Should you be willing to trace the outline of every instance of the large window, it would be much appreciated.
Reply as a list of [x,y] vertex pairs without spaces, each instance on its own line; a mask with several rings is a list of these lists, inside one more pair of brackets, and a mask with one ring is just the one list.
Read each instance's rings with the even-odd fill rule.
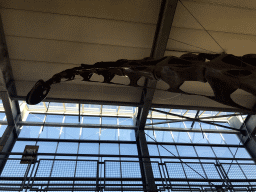
[[[38,188],[47,186],[51,188],[59,183],[58,187],[77,187],[81,184],[102,187],[109,190],[114,187],[122,186],[130,189],[138,185],[138,190],[142,190],[143,179],[142,175],[144,158],[140,156],[140,145],[136,139],[136,128],[135,123],[137,112],[136,107],[81,104],[43,103],[33,106],[27,106],[28,114],[12,152],[22,153],[26,145],[39,146],[37,161],[34,165],[36,173],[29,172],[34,177],[49,177],[48,181],[39,181],[43,184]],[[158,187],[171,191],[170,186],[178,190],[196,187],[203,189],[211,188],[216,185],[226,185],[228,181],[222,179],[224,173],[230,179],[239,179],[229,183],[232,187],[240,179],[252,179],[251,170],[255,169],[254,162],[236,135],[240,132],[229,129],[229,119],[236,115],[242,120],[246,117],[241,114],[220,112],[170,109],[152,109],[148,115],[145,129],[146,147],[150,156],[150,165]],[[17,161],[9,159],[6,164],[2,174],[6,174],[16,166],[21,169]],[[256,184],[248,180],[248,182],[240,182],[240,187],[252,187]],[[94,177],[94,181],[79,181],[79,176],[84,178],[88,176]],[[21,158],[21,155],[12,155],[8,158]],[[53,180],[59,177],[65,178],[62,182]],[[171,178],[176,178],[176,182],[170,181]],[[198,178],[198,183],[191,180]],[[215,179],[215,184],[208,179]]]

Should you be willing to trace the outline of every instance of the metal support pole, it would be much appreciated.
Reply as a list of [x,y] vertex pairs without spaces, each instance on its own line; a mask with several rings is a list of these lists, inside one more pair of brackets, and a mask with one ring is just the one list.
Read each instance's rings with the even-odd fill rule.
[[[143,163],[141,166],[142,173],[145,177],[146,183],[146,191],[153,192],[158,191],[156,186],[152,168],[150,161],[150,158],[143,158],[143,156],[149,156],[146,138],[145,137],[144,130],[148,114],[151,107],[154,94],[157,82],[156,80],[145,79],[144,88],[142,92],[141,103],[143,106],[139,108],[137,116],[136,125],[138,128],[136,131],[136,139],[139,152],[141,156],[140,159]],[[162,0],[158,21],[156,28],[155,35],[150,57],[157,59],[163,57],[166,49],[174,16],[178,1],[179,0]]]
[[[256,135],[255,137],[256,129],[256,116],[254,115],[249,115],[244,122],[243,122],[241,118],[240,119],[237,117],[232,117],[229,121],[230,125],[237,128],[240,128],[243,134],[238,134],[238,136],[241,141],[252,158],[254,158],[256,158]],[[254,159],[254,160],[256,164],[256,160]]]
[[[4,31],[1,16],[0,17],[0,69],[1,67],[0,74],[0,95],[5,111],[8,123],[8,126],[5,131],[1,139],[0,140],[0,152],[9,152],[11,151],[14,144],[19,133],[19,128],[20,127],[16,126],[16,122],[20,121],[21,119],[21,115],[18,101],[14,101],[9,98],[12,96],[17,96],[16,89],[13,76],[11,67],[7,48]],[[6,161],[7,156],[5,156],[1,155],[0,158],[5,158],[4,160],[0,160],[0,175],[2,171]]]

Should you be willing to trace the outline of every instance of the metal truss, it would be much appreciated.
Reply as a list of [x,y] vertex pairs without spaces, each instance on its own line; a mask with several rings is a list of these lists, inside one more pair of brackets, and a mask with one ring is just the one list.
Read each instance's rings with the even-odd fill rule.
[[[46,142],[68,142],[87,143],[99,143],[124,144],[136,144],[136,141],[127,141],[103,140],[89,140],[65,139],[57,139],[39,138],[18,138],[17,141],[27,141]],[[168,145],[187,146],[201,146],[220,147],[229,147],[244,148],[244,146],[243,145],[225,144],[216,144],[198,143],[182,143],[174,142],[176,143],[164,142],[151,142],[147,141],[147,144],[152,145]]]
[[[137,128],[136,126],[132,126],[112,125],[105,125],[93,124],[65,123],[61,123],[41,122],[29,122],[23,121],[25,122],[18,122],[17,125],[22,126],[32,126],[59,127],[65,127],[84,128],[95,128],[114,129],[131,129],[136,130]],[[173,127],[157,127],[153,126],[155,127],[145,127],[144,130],[166,131],[181,132],[202,132],[202,130],[200,129],[177,128]],[[214,133],[233,134],[238,134],[241,132],[239,131],[230,130],[216,129],[203,129],[203,132],[206,133]],[[6,121],[2,121],[2,123],[0,121],[0,124],[4,124],[4,125],[8,123]]]
[[[213,125],[221,127],[228,129],[239,131],[242,131],[239,129],[231,127],[218,124],[206,121],[203,121],[198,118],[192,118],[185,116],[176,114],[163,111],[155,109],[150,109],[153,111],[160,112],[158,113],[163,113],[169,115],[176,116],[181,118],[185,118],[186,119],[194,122],[195,121],[202,123],[209,124],[209,125]],[[151,124],[146,124],[148,125],[152,125],[159,124],[161,123],[155,123]],[[160,122],[163,123],[167,123],[165,122]]]

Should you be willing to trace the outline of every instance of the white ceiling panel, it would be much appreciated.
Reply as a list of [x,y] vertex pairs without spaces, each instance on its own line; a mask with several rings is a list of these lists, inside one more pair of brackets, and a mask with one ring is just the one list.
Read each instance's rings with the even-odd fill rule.
[[134,23],[104,19],[82,17],[63,15],[59,15],[47,13],[7,9],[3,9],[1,13],[6,36],[30,37],[44,39],[55,40],[72,41],[84,43],[104,44],[111,45],[135,47],[151,48],[153,41],[155,30],[155,25],[153,24]]
[[[228,32],[232,33],[236,33],[249,34],[256,35],[256,25],[255,21],[256,9],[252,10],[222,6],[203,3],[199,3],[187,1],[182,1],[184,5],[189,9],[187,11],[180,2],[178,5],[173,24],[173,26],[197,29],[204,29],[197,23],[196,19],[208,30]],[[194,19],[188,11],[189,10],[195,18]]]
[[[173,27],[171,33],[170,37],[173,39],[169,39],[167,47],[169,49],[185,50],[187,51],[208,52],[213,51],[221,54],[222,50],[219,46],[205,31],[192,29],[177,28]],[[255,50],[256,44],[256,36],[252,35],[245,35],[229,33],[219,32],[213,32],[209,32],[212,36],[224,49],[227,53],[232,54],[239,56],[246,54],[255,53],[254,48]]]
[[6,8],[24,10],[31,10],[39,12],[47,12],[60,14],[71,15],[83,16],[90,17],[111,19],[116,20],[121,20],[133,22],[147,23],[151,23],[156,24],[157,22],[159,12],[161,3],[161,0],[98,0],[37,0],[28,0],[24,1],[18,0],[1,0],[0,5],[1,7]]
[[186,1],[201,3],[206,4],[212,4],[224,6],[233,7],[249,9],[256,9],[256,1],[254,0],[241,0],[243,1],[239,0],[182,0],[183,2]]
[[150,55],[150,48],[137,48],[131,47],[117,46],[94,44],[73,42],[63,41],[49,40],[33,38],[15,37],[11,36],[7,36],[6,39],[10,57],[10,59],[26,60],[39,61],[51,62],[64,63],[79,64],[83,63],[88,64],[93,64],[97,62],[104,61],[115,61],[119,59],[140,59],[146,57]]

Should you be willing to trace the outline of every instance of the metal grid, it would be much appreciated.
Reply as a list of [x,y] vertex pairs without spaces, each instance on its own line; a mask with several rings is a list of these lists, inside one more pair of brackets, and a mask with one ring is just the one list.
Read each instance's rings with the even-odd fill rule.
[[28,164],[20,164],[20,159],[18,160],[12,159],[8,159],[2,172],[1,176],[4,177],[24,177],[26,173],[27,167],[28,169]]
[[51,174],[51,177],[74,177],[75,172],[75,168],[76,162],[74,161],[56,161],[55,159],[54,164]]
[[242,171],[239,164],[222,164],[222,166],[227,174],[228,178],[231,179],[246,179],[245,176]]
[[76,168],[75,173],[75,177],[97,177],[97,171],[98,161],[88,160],[85,161],[77,160]]
[[[115,191],[139,191],[143,190],[143,184],[138,161],[123,161],[107,160],[103,162],[99,162],[94,160],[41,159],[30,167],[26,164],[20,164],[20,160],[8,160],[6,167],[1,176],[1,191],[20,191],[24,189],[28,186],[28,191],[38,190],[41,188],[52,191],[90,191],[94,190]],[[248,179],[254,179],[256,164],[239,164],[243,170],[242,172],[238,164],[231,164],[225,163],[219,164],[209,163],[181,162],[183,163],[173,162],[167,162],[163,163],[155,162],[146,162],[151,163],[154,174],[155,182],[159,191],[165,191],[168,189],[172,191],[205,190],[212,189],[216,186],[225,186],[228,181],[233,189],[239,191],[248,187],[255,188],[256,182],[250,182],[240,175],[244,172],[248,177]],[[219,171],[218,173],[219,166],[222,166],[225,173],[229,177],[227,182]],[[104,165],[104,178],[99,177],[99,164]],[[13,170],[11,174],[5,170]],[[32,173],[30,178],[28,172]],[[12,177],[17,178],[12,181]],[[214,181],[208,181],[212,179]]]
[[187,178],[197,178],[202,179],[207,178],[205,174],[203,169],[202,168],[201,164],[197,163],[183,163],[183,166],[187,176]]

